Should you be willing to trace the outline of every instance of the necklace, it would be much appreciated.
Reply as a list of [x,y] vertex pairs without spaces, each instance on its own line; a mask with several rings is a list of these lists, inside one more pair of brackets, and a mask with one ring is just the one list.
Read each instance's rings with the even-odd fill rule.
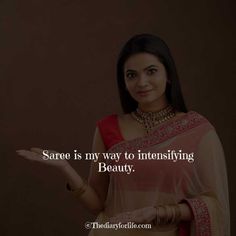
[[166,121],[175,116],[175,112],[174,108],[170,105],[168,105],[168,106],[159,111],[155,112],[145,112],[141,110],[138,107],[135,111],[131,112],[131,116],[137,121],[143,125],[144,125],[146,132],[149,133],[154,127],[163,122]]

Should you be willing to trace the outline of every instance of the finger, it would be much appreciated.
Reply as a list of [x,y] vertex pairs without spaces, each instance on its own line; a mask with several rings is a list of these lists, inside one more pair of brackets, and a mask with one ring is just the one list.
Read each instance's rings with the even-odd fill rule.
[[16,152],[20,155],[24,155],[28,152],[30,151],[27,150],[17,150]]
[[51,153],[55,153],[53,154],[58,153],[57,151],[53,150],[47,150]]
[[123,223],[131,221],[133,218],[132,214],[127,212],[128,213],[123,214],[120,218],[119,221]]
[[113,218],[110,218],[109,222],[112,223],[117,223],[116,218],[112,217]]
[[135,217],[134,220],[133,218],[134,222],[139,223],[145,223],[145,218],[140,216],[137,216],[139,217]]
[[113,218],[110,218],[110,222],[113,223],[118,223],[119,222],[119,218],[115,217],[111,217]]
[[21,149],[23,150],[18,150],[16,151],[18,154],[23,156],[24,154],[24,156],[27,155],[27,156],[30,155],[37,155],[38,157],[38,154],[43,154],[41,153],[37,153],[32,151],[26,150]]
[[117,216],[110,218],[110,222],[113,223],[118,223],[123,221],[123,217],[121,215],[117,215]]
[[43,153],[43,149],[34,147],[30,148],[30,150],[39,154],[42,154]]
[[19,149],[21,150],[16,150],[17,153],[20,153],[22,151],[27,151],[23,149]]
[[19,150],[17,153],[27,159],[35,161],[38,160],[42,159],[42,155],[41,157],[40,155],[30,151],[26,150]]
[[[32,151],[42,155],[43,154],[43,150],[44,151],[47,149],[35,148],[34,147],[30,149]],[[50,155],[50,153],[54,153],[54,154],[59,152],[55,151],[56,150],[47,150]]]
[[121,218],[117,218],[117,219],[112,222],[115,223],[126,223],[129,221],[127,219]]

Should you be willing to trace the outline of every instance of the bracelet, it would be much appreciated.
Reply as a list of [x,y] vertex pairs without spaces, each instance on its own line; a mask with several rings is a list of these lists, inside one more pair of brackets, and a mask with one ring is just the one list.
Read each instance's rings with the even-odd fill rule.
[[165,223],[167,224],[171,224],[173,221],[174,216],[173,213],[172,209],[173,209],[171,206],[167,205],[165,206],[166,212],[166,216],[167,214]]
[[175,223],[179,223],[181,220],[181,210],[179,204],[176,204],[175,207],[175,215],[176,213],[175,219]]
[[[178,224],[180,222],[181,218],[181,211],[178,203],[173,205],[161,205],[155,206],[156,210],[156,225],[176,224]],[[165,217],[162,217],[162,219],[159,215],[159,209],[162,208],[163,208],[165,212]]]
[[171,212],[169,211],[169,207],[166,205],[161,205],[160,207],[164,208],[165,214],[164,213],[165,217],[163,217],[162,221],[161,219],[161,224],[164,225],[168,224],[169,222],[170,217],[171,219]]
[[170,205],[166,206],[167,208],[168,213],[167,214],[168,218],[167,216],[167,223],[172,224],[176,224],[180,222],[181,216],[181,212],[180,208],[178,204],[173,204],[175,205]]
[[175,205],[172,205],[171,209],[172,211],[172,218],[170,224],[172,224],[176,223],[177,216],[176,207]]
[[160,223],[159,211],[158,206],[154,206],[154,207],[156,211],[156,216],[153,221],[154,226],[158,226]]

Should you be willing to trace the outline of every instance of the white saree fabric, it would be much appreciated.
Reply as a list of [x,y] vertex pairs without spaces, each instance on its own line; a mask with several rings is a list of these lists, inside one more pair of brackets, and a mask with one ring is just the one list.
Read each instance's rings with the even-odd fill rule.
[[[193,211],[194,218],[190,223],[190,236],[230,236],[230,221],[228,191],[227,175],[224,154],[221,143],[213,126],[202,116],[195,112],[191,111],[173,121],[166,122],[158,127],[147,136],[128,141],[122,141],[112,146],[107,152],[131,153],[135,154],[135,160],[126,160],[123,154],[119,163],[105,160],[107,164],[113,165],[120,164],[127,164],[134,165],[135,171],[130,174],[122,173],[109,173],[109,183],[106,201],[104,210],[98,216],[96,221],[100,223],[109,222],[109,218],[123,212],[132,211],[140,208],[157,205],[175,204],[185,201]],[[113,230],[115,229],[92,229],[88,236],[104,236],[108,235],[123,236],[132,236],[136,235],[145,236],[169,236],[184,235],[177,225],[169,225],[149,230],[139,229]],[[166,153],[171,150],[177,151],[181,150],[184,153],[193,153],[194,162],[182,159],[175,161],[169,159],[163,160],[138,160],[138,149],[143,153]],[[99,179],[93,179],[90,177],[89,182],[95,189],[102,184]]]

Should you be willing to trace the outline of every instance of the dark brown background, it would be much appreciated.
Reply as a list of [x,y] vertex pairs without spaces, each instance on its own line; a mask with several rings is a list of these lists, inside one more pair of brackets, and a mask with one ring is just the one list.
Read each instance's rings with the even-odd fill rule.
[[[1,220],[0,235],[51,235],[87,235],[88,231],[84,230],[84,222],[95,218],[84,209],[79,204],[64,188],[66,181],[58,170],[36,163],[32,163],[17,156],[15,150],[34,146],[53,149],[63,152],[71,152],[75,149],[85,153],[91,150],[92,139],[96,120],[108,114],[121,112],[115,77],[115,68],[117,56],[122,46],[128,38],[137,33],[153,33],[162,37],[168,43],[176,62],[185,98],[189,109],[197,111],[207,117],[216,128],[224,146],[229,178],[232,225],[235,225],[235,205],[236,191],[234,187],[234,174],[235,157],[233,124],[235,120],[234,90],[236,66],[235,59],[235,1],[215,1],[211,0],[199,1],[170,1],[166,0],[154,1],[113,1],[47,0],[19,1],[9,0],[0,2],[1,29],[0,36],[0,71],[1,143],[1,162],[0,167],[1,191],[0,204]],[[88,176],[89,162],[70,162],[83,177]],[[232,235],[236,233],[233,228]]]

